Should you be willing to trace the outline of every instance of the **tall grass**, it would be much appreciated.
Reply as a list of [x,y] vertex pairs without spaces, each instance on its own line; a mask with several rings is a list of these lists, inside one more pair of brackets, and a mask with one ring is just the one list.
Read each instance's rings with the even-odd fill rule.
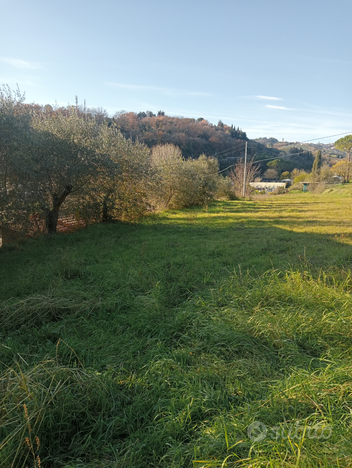
[[[274,219],[280,214],[280,196],[268,212],[266,204],[248,202],[239,214],[237,201],[210,207],[208,214],[202,211],[172,212],[139,225],[96,226],[72,235],[46,238],[25,244],[23,250],[0,253],[0,289],[3,299],[0,312],[0,466],[9,467],[114,467],[208,467],[212,466],[255,467],[346,467],[352,465],[351,424],[352,393],[351,366],[351,333],[352,308],[349,239],[341,241],[331,235],[287,232],[268,221],[266,227],[254,228],[259,209]],[[235,246],[242,244],[245,250],[251,240],[252,257],[237,262],[244,253]],[[291,205],[293,210],[306,208],[298,196]],[[318,258],[320,249],[327,250],[325,258]],[[256,437],[265,425],[266,437]]]

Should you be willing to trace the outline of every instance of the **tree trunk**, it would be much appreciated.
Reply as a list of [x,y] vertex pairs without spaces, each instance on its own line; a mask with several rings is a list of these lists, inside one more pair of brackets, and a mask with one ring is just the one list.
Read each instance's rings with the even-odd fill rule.
[[52,198],[53,206],[52,210],[46,210],[46,226],[48,234],[52,234],[57,232],[57,226],[59,215],[59,211],[62,204],[65,200],[68,195],[72,192],[73,187],[69,184],[64,190],[61,195],[53,194]]
[[103,202],[102,211],[102,222],[106,223],[111,222],[112,218],[109,214],[108,209],[108,205],[107,200],[108,202],[108,197],[105,197]]

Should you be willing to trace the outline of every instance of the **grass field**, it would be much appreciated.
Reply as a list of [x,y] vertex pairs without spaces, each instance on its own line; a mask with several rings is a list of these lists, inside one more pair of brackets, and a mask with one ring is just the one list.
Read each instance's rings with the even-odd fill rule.
[[197,208],[150,216],[137,224],[95,225],[72,234],[43,237],[0,249],[0,467],[120,468],[125,467],[352,467],[352,295],[352,188],[344,185],[319,195],[305,193],[263,197],[250,201],[216,202],[207,209]]

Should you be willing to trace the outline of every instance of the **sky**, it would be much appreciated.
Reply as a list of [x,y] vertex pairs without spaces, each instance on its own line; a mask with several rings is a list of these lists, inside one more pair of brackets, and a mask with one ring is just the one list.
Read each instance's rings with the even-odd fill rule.
[[176,1],[154,0],[0,0],[1,23],[0,34],[0,84],[7,84],[13,89],[17,86],[26,94],[26,102],[63,105],[74,104],[76,94],[81,105],[86,100],[87,107],[104,107],[110,115],[123,110],[133,112],[162,110],[168,115],[196,118],[201,117],[216,125],[219,120],[247,131],[248,138],[271,137],[287,141],[309,141],[334,142],[339,134],[352,133],[352,100],[351,87],[352,65],[352,0],[221,0],[180,0]]

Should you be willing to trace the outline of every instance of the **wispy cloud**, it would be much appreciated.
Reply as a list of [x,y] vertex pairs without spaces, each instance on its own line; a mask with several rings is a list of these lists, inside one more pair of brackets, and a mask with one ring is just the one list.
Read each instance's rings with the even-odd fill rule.
[[133,91],[146,91],[155,92],[172,97],[190,96],[201,97],[209,97],[212,95],[204,92],[194,91],[190,91],[178,89],[161,87],[153,86],[140,85],[136,85],[121,83],[108,82],[104,82],[105,85],[111,87]]
[[24,60],[14,58],[6,57],[1,57],[0,60],[3,62],[8,64],[17,69],[26,70],[28,70],[41,69],[42,67],[39,63],[26,61]]
[[267,105],[265,106],[268,108],[283,110],[291,110],[291,111],[295,109],[291,109],[283,106]]
[[259,95],[255,95],[254,98],[265,100],[280,101],[282,101],[282,99],[278,97],[267,96]]

